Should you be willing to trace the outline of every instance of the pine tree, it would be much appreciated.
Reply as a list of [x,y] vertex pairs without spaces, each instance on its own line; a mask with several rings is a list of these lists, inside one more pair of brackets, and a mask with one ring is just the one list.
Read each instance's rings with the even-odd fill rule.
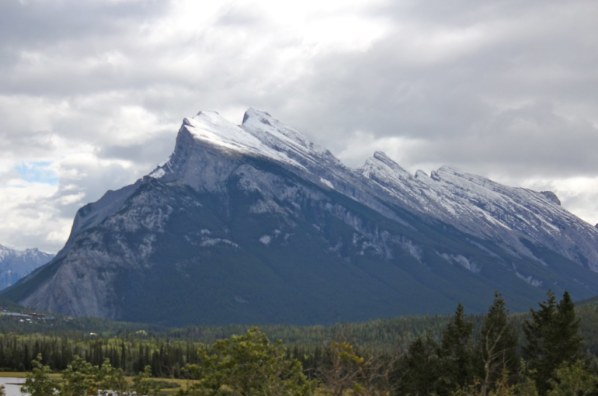
[[482,373],[481,391],[482,395],[487,395],[489,391],[495,388],[495,384],[500,380],[504,380],[504,373],[508,373],[511,378],[518,370],[519,363],[517,357],[516,351],[517,345],[517,338],[514,330],[508,319],[505,303],[501,295],[496,292],[493,303],[484,319],[477,349],[479,358],[481,361]]
[[581,355],[582,349],[582,338],[580,334],[580,320],[576,316],[574,305],[568,292],[565,292],[557,307],[557,311],[555,331],[555,338],[558,342],[554,347],[556,355],[560,358],[561,362],[571,363],[582,357]]
[[571,300],[569,293],[565,292],[561,301],[557,304],[554,294],[549,291],[547,300],[539,304],[538,311],[531,310],[531,319],[524,324],[524,331],[527,343],[523,350],[532,377],[535,381],[540,395],[545,395],[550,386],[550,380],[554,378],[556,369],[563,363],[572,363],[581,356],[581,338],[579,334],[579,321],[575,315],[574,305]]
[[401,358],[392,374],[393,387],[392,391],[395,396],[404,395],[421,396],[434,394],[438,385],[438,375],[440,368],[440,364],[438,354],[438,345],[432,338],[426,337],[424,338],[419,338],[410,345],[407,353]]
[[472,382],[474,375],[473,350],[471,341],[472,327],[472,323],[466,321],[463,306],[459,304],[452,320],[447,326],[443,334],[441,346],[439,354],[441,362],[441,372],[439,394],[450,394],[451,391],[461,388]]

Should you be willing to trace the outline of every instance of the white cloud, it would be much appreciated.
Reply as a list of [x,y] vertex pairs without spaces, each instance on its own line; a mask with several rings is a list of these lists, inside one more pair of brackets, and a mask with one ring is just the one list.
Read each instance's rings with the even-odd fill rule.
[[4,202],[0,208],[0,217],[3,223],[0,229],[0,238],[6,246],[26,247],[22,241],[36,241],[36,246],[51,251],[55,251],[63,245],[72,221],[58,214],[58,210],[53,203],[51,198],[56,193],[56,186],[49,185],[44,183],[29,183],[18,179],[14,179],[2,184],[0,191],[0,202]]

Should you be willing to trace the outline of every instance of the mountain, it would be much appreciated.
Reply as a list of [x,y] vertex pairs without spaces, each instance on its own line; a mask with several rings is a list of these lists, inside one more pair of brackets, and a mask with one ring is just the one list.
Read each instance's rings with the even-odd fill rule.
[[53,260],[1,294],[7,298],[30,307],[77,316],[96,316],[122,320],[172,324],[279,323],[326,323],[402,315],[452,312],[459,301],[471,312],[486,310],[495,290],[502,292],[512,310],[525,310],[544,298],[547,288],[559,293],[568,289],[577,299],[598,295],[598,230],[563,209],[555,194],[505,186],[446,166],[428,175],[420,171],[412,175],[379,151],[358,170],[346,167],[328,151],[266,113],[249,108],[241,125],[233,125],[214,112],[202,112],[182,122],[171,159],[134,184],[105,194],[100,200],[82,207],[76,215],[68,242]]
[[0,289],[3,289],[13,284],[20,279],[42,265],[50,261],[53,257],[53,255],[42,252],[35,248],[22,251],[13,249],[0,245]]

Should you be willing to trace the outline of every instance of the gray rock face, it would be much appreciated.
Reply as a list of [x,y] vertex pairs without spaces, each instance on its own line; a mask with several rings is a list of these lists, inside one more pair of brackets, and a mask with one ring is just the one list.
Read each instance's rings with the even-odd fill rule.
[[410,174],[382,152],[377,152],[358,170],[348,168],[327,151],[268,114],[252,109],[246,112],[241,126],[233,125],[215,113],[204,112],[183,121],[171,159],[134,184],[105,194],[101,199],[78,210],[71,235],[63,250],[48,264],[4,292],[4,296],[32,307],[75,315],[170,323],[321,323],[342,320],[358,320],[402,314],[451,312],[459,301],[472,311],[484,311],[496,289],[504,293],[512,309],[525,309],[537,302],[548,288],[558,293],[566,289],[579,298],[598,295],[598,230],[565,210],[553,193],[510,187],[445,166],[429,174]]
[[540,193],[557,205],[561,206],[561,202],[555,193],[551,191],[543,191]]

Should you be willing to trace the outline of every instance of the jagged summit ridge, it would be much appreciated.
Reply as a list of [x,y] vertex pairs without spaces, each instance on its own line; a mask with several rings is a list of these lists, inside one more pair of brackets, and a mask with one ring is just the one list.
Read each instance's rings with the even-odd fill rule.
[[244,113],[242,125],[236,125],[213,111],[199,111],[195,117],[184,119],[179,133],[189,133],[195,140],[227,151],[270,158],[296,167],[303,168],[310,162],[316,162],[323,157],[335,160],[331,153],[311,141],[307,137],[296,130],[285,125],[267,113],[250,108]]
[[419,172],[416,178],[401,170],[394,172],[391,167],[375,166],[367,163],[361,171],[364,176],[380,186],[411,209],[446,222],[468,233],[483,235],[487,238],[502,241],[506,246],[532,258],[535,256],[521,240],[529,239],[545,245],[552,246],[574,261],[578,261],[580,256],[587,257],[582,261],[598,272],[598,233],[588,224],[560,206],[560,202],[554,193],[538,192],[523,188],[506,186],[484,177],[461,171],[453,167],[444,166],[435,171],[429,177]]

